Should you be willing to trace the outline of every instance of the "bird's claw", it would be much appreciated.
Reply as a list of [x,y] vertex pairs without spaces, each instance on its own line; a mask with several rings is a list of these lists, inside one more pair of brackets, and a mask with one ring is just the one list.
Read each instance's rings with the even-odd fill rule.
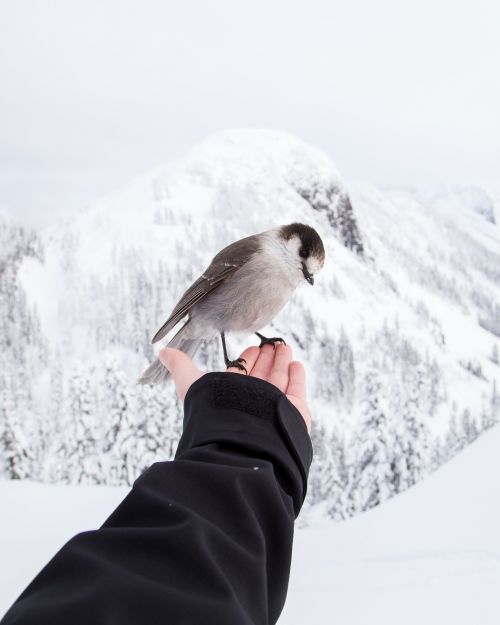
[[269,338],[265,337],[261,337],[261,341],[259,347],[261,349],[264,345],[269,344],[273,345],[274,349],[276,347],[276,343],[280,343],[284,345],[286,345],[286,343],[284,339],[280,337],[275,337]]
[[246,360],[243,358],[236,358],[238,359],[232,361],[227,359],[226,363],[226,367],[229,368],[233,367],[243,371],[247,374],[248,374],[248,372],[246,368],[242,363],[246,363]]

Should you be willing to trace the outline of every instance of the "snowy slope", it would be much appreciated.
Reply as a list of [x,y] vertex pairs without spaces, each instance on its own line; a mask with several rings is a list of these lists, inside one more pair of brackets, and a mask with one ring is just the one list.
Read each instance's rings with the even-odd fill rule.
[[[339,524],[323,520],[319,510],[310,509],[307,520],[309,526],[296,531],[290,587],[287,602],[279,625],[301,625],[307,621],[318,625],[361,625],[367,623],[390,625],[444,625],[496,625],[500,618],[498,591],[500,579],[500,488],[497,481],[500,470],[500,428],[495,427],[451,461],[421,483],[375,509]],[[99,526],[126,493],[124,488],[46,485],[27,482],[2,481],[0,485],[2,515],[0,522],[0,614],[5,610],[46,561],[76,532]]]
[[404,493],[374,509],[335,526],[321,519],[310,519],[311,527],[297,533],[288,601],[280,623],[291,625],[309,621],[319,625],[329,625],[334,622],[350,625],[369,623],[388,625],[413,624],[494,625],[500,621],[500,486],[498,480],[500,469],[500,430],[497,426],[435,473]]
[[[9,445],[1,473],[50,481],[128,483],[156,457],[157,449],[174,448],[179,432],[180,410],[172,390],[136,388],[135,379],[154,355],[149,340],[192,279],[198,276],[218,249],[237,238],[286,222],[303,221],[316,227],[324,239],[328,262],[312,288],[305,282],[265,334],[284,336],[308,370],[311,404],[318,427],[314,441],[322,464],[314,466],[310,501],[330,498],[342,517],[364,509],[404,489],[500,418],[498,350],[500,346],[500,228],[490,217],[493,200],[483,191],[425,197],[403,192],[385,192],[362,185],[345,185],[330,157],[292,136],[267,130],[233,130],[208,138],[183,158],[160,167],[41,234],[44,253],[25,257],[16,276],[35,328],[18,332],[22,346],[35,330],[43,363],[20,357],[12,346],[0,356],[4,387],[3,405],[14,405],[6,430]],[[207,369],[221,368],[220,346],[216,341],[201,351],[198,359]],[[229,337],[231,355],[256,337]],[[7,325],[4,336],[18,330]]]

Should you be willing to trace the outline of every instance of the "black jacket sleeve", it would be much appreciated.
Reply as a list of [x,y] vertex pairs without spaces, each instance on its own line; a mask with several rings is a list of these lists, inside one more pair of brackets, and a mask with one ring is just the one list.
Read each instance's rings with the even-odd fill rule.
[[193,384],[185,400],[184,429],[174,461],[155,463],[136,480],[130,493],[99,530],[78,534],[59,551],[21,595],[2,620],[2,625],[146,625],[185,624],[250,625],[275,623],[284,605],[289,577],[294,523],[305,497],[308,471],[312,458],[312,447],[303,419],[295,408],[277,388],[259,379],[231,373],[209,373]]

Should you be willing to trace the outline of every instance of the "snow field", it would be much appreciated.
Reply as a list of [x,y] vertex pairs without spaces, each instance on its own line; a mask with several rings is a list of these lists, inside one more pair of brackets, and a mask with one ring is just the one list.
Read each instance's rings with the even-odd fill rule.
[[[496,426],[436,472],[412,488],[376,508],[347,521],[336,523],[326,520],[319,506],[304,511],[295,537],[290,588],[280,625],[302,625],[307,622],[317,625],[364,625],[368,623],[379,625],[497,625],[500,620],[500,493],[500,429]],[[0,614],[4,612],[39,570],[73,534],[99,526],[129,491],[122,487],[45,485],[26,481],[1,481],[0,488],[2,511],[0,522]]]

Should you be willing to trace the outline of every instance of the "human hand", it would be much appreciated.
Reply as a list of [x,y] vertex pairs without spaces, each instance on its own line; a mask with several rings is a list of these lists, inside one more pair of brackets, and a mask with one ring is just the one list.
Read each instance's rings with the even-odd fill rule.
[[[275,347],[266,344],[261,348],[254,346],[247,348],[240,356],[245,359],[245,367],[250,376],[259,378],[274,385],[283,392],[303,417],[309,433],[311,429],[311,416],[307,406],[305,370],[302,364],[298,361],[292,361],[292,350],[288,345],[279,344]],[[190,386],[206,373],[196,367],[192,360],[185,354],[177,349],[165,348],[159,354],[159,359],[170,372],[173,378],[179,398],[183,401]],[[239,374],[245,375],[244,371],[231,367],[226,371]]]

